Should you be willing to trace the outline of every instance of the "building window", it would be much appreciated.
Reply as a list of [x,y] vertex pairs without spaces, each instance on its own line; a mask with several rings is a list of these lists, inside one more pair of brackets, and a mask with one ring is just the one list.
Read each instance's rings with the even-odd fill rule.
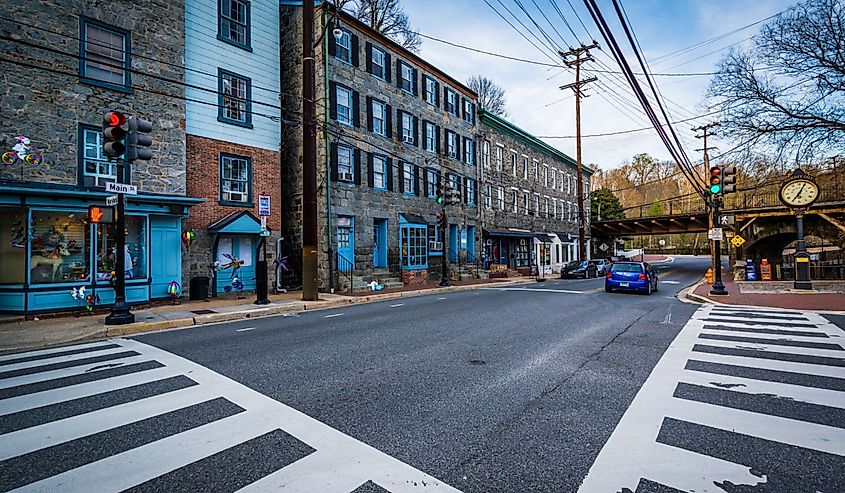
[[447,154],[449,158],[453,159],[457,159],[457,135],[451,131],[446,131],[447,139]]
[[435,198],[437,191],[437,187],[439,179],[437,172],[435,170],[427,169],[426,171],[427,175],[426,186],[426,195],[430,198]]
[[474,125],[475,121],[475,105],[469,100],[464,100],[464,119],[468,124]]
[[340,60],[348,64],[352,64],[352,34],[345,30],[341,29],[342,33],[340,37],[336,37],[335,50],[335,57]]
[[219,106],[218,120],[223,122],[251,128],[251,79],[220,69],[219,70]]
[[429,152],[436,153],[437,151],[437,127],[430,122],[424,122],[425,142],[425,150]]
[[437,104],[437,85],[434,79],[428,76],[424,76],[424,82],[425,86],[424,91],[424,99],[428,104],[436,106]]
[[407,194],[415,194],[416,191],[414,185],[414,166],[412,163],[402,162],[403,177],[402,175],[403,186],[402,190]]
[[547,218],[551,217],[550,214],[550,200],[548,196],[544,196],[544,217]]
[[502,146],[497,145],[496,150],[496,169],[498,172],[502,172],[503,168],[503,154],[504,150]]
[[[543,174],[544,186],[547,187],[549,186],[549,170],[548,166],[544,165],[543,168]],[[535,160],[535,166],[537,166],[537,162]]]
[[428,267],[427,259],[428,257],[428,233],[426,225],[403,224],[400,229],[400,245],[401,265],[403,269],[424,269]]
[[414,75],[414,69],[409,65],[404,62],[400,61],[400,78],[401,76],[400,86],[403,90],[409,93],[416,93],[416,81]]
[[[90,237],[85,212],[47,211],[32,210],[29,234],[30,256],[30,284],[36,284],[86,281],[90,279]],[[22,229],[27,222],[25,210],[12,225]],[[25,252],[26,233],[22,233],[22,237],[13,245]],[[6,263],[8,257],[4,257],[4,270],[10,270]],[[23,254],[19,268],[23,270]],[[3,215],[7,214],[8,209],[3,209]]]
[[524,212],[525,216],[530,214],[530,196],[528,192],[526,190],[523,195]]
[[551,184],[550,186],[553,190],[557,188],[557,170],[553,168],[551,170]]
[[373,46],[371,52],[371,56],[372,74],[377,77],[381,79],[386,80],[386,74],[387,72],[385,60],[386,60],[386,55],[385,51],[377,47]]
[[517,177],[517,156],[515,152],[511,151],[510,157],[512,172],[513,177]]
[[352,91],[345,87],[336,84],[336,92],[337,122],[352,126]]
[[376,100],[372,100],[370,109],[372,116],[372,127],[375,134],[386,136],[386,104]]
[[373,155],[373,187],[377,189],[386,190],[387,188],[387,160],[385,156]]
[[533,209],[534,215],[539,216],[540,216],[540,199],[539,194],[534,194],[533,197]]
[[528,180],[528,157],[524,156],[523,155],[522,163],[522,167],[521,172],[522,170],[522,176],[524,180]]
[[86,18],[81,18],[80,23],[82,43],[80,62],[80,75],[87,82],[115,89],[127,91],[130,85],[130,52],[129,33],[121,29],[110,27]]
[[[537,160],[533,160],[533,175],[535,179],[536,183],[540,181],[539,163]],[[526,159],[526,164],[527,162],[527,157]],[[527,180],[527,175],[526,178]]]
[[459,109],[457,99],[457,94],[454,90],[447,88],[446,91],[446,103],[445,108],[447,112],[457,115],[459,115]]
[[477,200],[476,197],[475,180],[467,177],[466,182],[466,196],[467,198],[466,203],[469,205],[475,205]]
[[248,204],[251,200],[251,158],[224,154],[220,154],[221,198],[221,202],[238,205]]
[[571,188],[571,176],[567,174],[566,179],[566,192],[567,194],[571,194],[572,193]]
[[414,145],[414,134],[413,115],[406,112],[402,111],[400,112],[402,135],[402,142]]
[[500,210],[504,211],[505,209],[505,204],[504,191],[502,187],[498,187],[497,190],[497,197],[499,208]]
[[443,244],[441,236],[441,232],[440,228],[436,225],[428,224],[428,233],[429,243],[428,247],[429,251],[429,256],[441,256],[443,249]]
[[107,182],[115,182],[117,177],[116,174],[116,162],[110,162],[102,153],[102,129],[98,127],[80,127],[81,146],[80,153],[83,180],[83,184],[88,186],[105,187]]
[[517,212],[518,214],[518,193],[517,189],[512,189],[511,194],[511,200],[512,212],[516,214]]
[[219,7],[219,27],[218,38],[229,43],[240,47],[249,49],[250,45],[250,2],[243,0],[220,0]]
[[489,209],[492,208],[492,187],[489,183],[484,186],[484,198],[483,196],[484,204],[485,208]]
[[354,182],[354,152],[352,147],[341,145],[337,145],[337,162],[338,180],[345,182]]
[[552,215],[553,219],[557,219],[557,200],[556,198],[552,198]]
[[475,159],[475,144],[474,140],[468,138],[464,138],[464,162],[469,165],[475,165],[474,157]]
[[484,140],[482,148],[482,163],[485,168],[489,170],[490,164],[490,143]]
[[447,176],[448,188],[460,192],[460,181],[459,176],[455,174],[449,173]]

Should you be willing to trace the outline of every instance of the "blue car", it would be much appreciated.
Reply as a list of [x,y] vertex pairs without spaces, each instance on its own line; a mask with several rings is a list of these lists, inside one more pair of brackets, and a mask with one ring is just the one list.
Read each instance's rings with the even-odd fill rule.
[[658,291],[658,276],[657,272],[650,264],[643,262],[618,262],[612,264],[606,276],[605,283],[605,291],[610,292],[618,290],[641,292],[648,294]]

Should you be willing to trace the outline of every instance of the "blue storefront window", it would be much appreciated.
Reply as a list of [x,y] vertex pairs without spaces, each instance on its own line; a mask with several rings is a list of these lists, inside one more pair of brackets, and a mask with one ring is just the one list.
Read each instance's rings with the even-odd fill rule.
[[428,266],[427,233],[427,226],[416,224],[402,224],[400,228],[400,256],[402,269],[410,270],[421,269],[426,269]]

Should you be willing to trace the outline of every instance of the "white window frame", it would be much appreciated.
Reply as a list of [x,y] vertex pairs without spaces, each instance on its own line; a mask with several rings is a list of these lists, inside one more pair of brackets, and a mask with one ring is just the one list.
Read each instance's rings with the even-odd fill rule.
[[[374,73],[372,75],[382,80],[386,80],[386,76],[388,68],[386,66],[386,51],[376,46],[372,46],[371,53],[371,64]],[[381,74],[376,74],[375,71],[376,71],[375,67],[381,67]],[[377,55],[380,55],[380,62],[376,63],[378,59]]]
[[[342,35],[336,39],[335,58],[342,62],[351,65],[352,63],[352,33],[344,29],[341,29]],[[345,57],[341,55],[345,52]]]
[[437,85],[435,80],[429,76],[424,76],[425,85],[424,92],[425,90],[424,98],[427,103],[433,106],[436,105],[437,97]]
[[387,188],[387,157],[380,155],[373,155],[372,159],[373,163],[373,188],[377,189],[386,190]]
[[504,147],[500,144],[496,144],[496,167],[497,171],[501,173],[503,169],[503,163]]
[[511,189],[512,209],[511,209],[514,214],[518,214],[519,191],[519,190],[515,187]]
[[427,152],[433,153],[437,153],[436,144],[437,136],[436,127],[433,123],[429,122],[424,122],[424,127],[425,141],[424,145]]
[[490,142],[485,140],[482,147],[482,159],[483,165],[486,169],[490,169]]
[[518,158],[517,154],[515,150],[511,149],[510,152],[510,158],[511,162],[512,174],[513,177],[517,177],[518,173]]
[[503,187],[499,186],[497,189],[497,197],[499,205],[499,209],[503,211],[505,210],[505,200],[504,191]]
[[484,204],[485,208],[490,209],[492,208],[492,185],[488,184],[484,184]]
[[435,197],[437,192],[437,174],[436,170],[426,169],[427,177],[426,188],[426,196],[431,197]]
[[338,181],[354,182],[354,151],[352,147],[344,145],[338,144],[337,149],[338,156],[337,161],[337,166],[338,176],[345,176],[345,174],[353,178],[350,180],[340,180]]
[[[350,89],[336,84],[336,99],[337,119],[338,123],[351,126],[352,125],[353,99],[353,91]],[[345,95],[347,105],[343,107],[341,95]],[[341,111],[342,107],[345,111],[345,113]]]
[[528,167],[528,159],[529,159],[527,155],[522,155],[522,174],[523,180],[528,180],[529,176]]
[[523,195],[524,215],[530,215],[530,194],[527,190],[523,190]]
[[415,193],[414,186],[414,167],[413,163],[407,162],[402,162],[403,170],[403,192],[410,195]]
[[451,159],[457,159],[457,135],[455,132],[447,130],[446,134],[447,138],[447,156]]
[[[399,61],[400,66],[401,88],[405,93],[413,94],[414,90],[414,84],[415,82],[413,74],[414,71],[412,66],[403,61]],[[407,88],[404,86],[407,81]],[[406,69],[407,71],[407,79],[406,76]]]
[[402,143],[413,144],[414,142],[413,115],[410,113],[401,110],[402,126]]
[[533,197],[533,202],[535,214],[535,216],[540,216],[540,195],[534,192]]
[[543,165],[543,172],[544,186],[547,187],[549,186],[549,168],[547,165]]
[[557,169],[555,168],[551,168],[551,183],[550,187],[554,190],[557,188]]
[[[371,101],[371,106],[370,110],[372,115],[373,133],[383,136],[386,136],[386,123],[387,117],[386,110],[387,104],[380,101],[373,99]],[[377,126],[377,121],[380,127],[379,129]]]
[[468,138],[464,138],[463,148],[464,158],[464,162],[469,165],[474,165],[475,145],[475,140]]

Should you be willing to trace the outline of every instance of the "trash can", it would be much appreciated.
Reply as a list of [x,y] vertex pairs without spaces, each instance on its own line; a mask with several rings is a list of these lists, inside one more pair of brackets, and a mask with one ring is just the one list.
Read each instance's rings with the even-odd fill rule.
[[209,292],[209,277],[203,276],[198,276],[190,279],[189,288],[190,288],[189,297],[190,300],[204,300],[208,298]]
[[745,264],[745,281],[757,281],[759,280],[757,272],[756,266],[752,260],[748,259]]

